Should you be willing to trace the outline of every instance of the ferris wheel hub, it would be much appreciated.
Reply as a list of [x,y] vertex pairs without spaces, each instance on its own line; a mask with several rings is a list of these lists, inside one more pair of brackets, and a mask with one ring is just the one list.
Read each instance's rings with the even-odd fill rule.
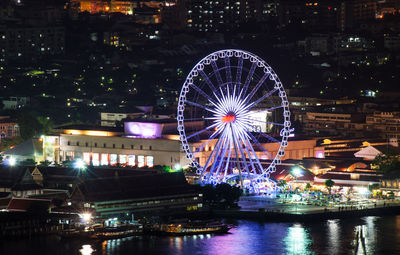
[[236,115],[233,113],[228,113],[228,114],[222,117],[221,120],[222,122],[227,124],[230,123],[234,122],[236,119]]

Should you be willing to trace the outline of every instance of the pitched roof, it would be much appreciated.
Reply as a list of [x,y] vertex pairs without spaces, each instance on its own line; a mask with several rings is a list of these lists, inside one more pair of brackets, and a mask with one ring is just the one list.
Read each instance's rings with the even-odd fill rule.
[[27,156],[26,157],[38,155],[42,155],[43,153],[43,149],[42,144],[39,140],[35,139],[30,139],[20,144],[15,146],[15,147],[10,149],[3,152],[1,153],[4,155]]
[[176,173],[158,174],[149,175],[133,176],[121,178],[110,178],[86,180],[86,181],[78,186],[78,190],[73,193],[81,192],[86,201],[96,202],[129,199],[134,199],[172,195],[195,193],[194,189],[187,183],[184,175],[181,171]]

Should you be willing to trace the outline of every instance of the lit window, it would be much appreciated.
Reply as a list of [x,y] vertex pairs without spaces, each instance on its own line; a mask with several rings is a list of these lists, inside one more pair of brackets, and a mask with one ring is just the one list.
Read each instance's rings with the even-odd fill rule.
[[152,156],[147,156],[147,166],[149,167],[153,167],[154,165],[154,157]]
[[97,153],[93,153],[92,159],[93,165],[94,166],[99,166],[100,163],[99,158],[99,154]]
[[110,165],[116,165],[117,163],[117,154],[111,154],[110,157]]
[[126,155],[119,155],[119,163],[122,164],[126,164],[127,160],[127,159]]
[[90,153],[83,153],[83,160],[86,164],[90,164]]
[[108,154],[101,154],[101,165],[108,165]]
[[128,158],[128,165],[131,166],[135,166],[135,155],[129,155]]
[[145,163],[145,157],[143,156],[138,156],[138,167],[144,167]]

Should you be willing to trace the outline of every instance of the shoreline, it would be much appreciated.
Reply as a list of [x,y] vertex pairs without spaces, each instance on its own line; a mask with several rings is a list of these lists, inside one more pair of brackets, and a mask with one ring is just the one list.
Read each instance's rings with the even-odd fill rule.
[[288,213],[282,212],[264,211],[224,210],[211,210],[211,214],[216,217],[227,219],[238,219],[253,220],[267,222],[300,222],[321,221],[333,219],[358,218],[368,216],[400,215],[400,206],[386,206],[388,207],[367,208],[363,209],[349,210],[337,210],[329,209],[326,211],[321,212],[299,213]]

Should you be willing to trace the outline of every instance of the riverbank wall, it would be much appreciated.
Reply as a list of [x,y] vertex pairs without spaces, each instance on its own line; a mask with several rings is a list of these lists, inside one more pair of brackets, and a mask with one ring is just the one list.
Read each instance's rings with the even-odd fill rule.
[[335,219],[356,218],[367,216],[400,215],[400,206],[390,206],[386,207],[372,208],[349,210],[340,210],[328,209],[322,212],[298,213],[290,213],[271,211],[262,211],[264,210],[256,211],[232,210],[212,210],[212,214],[214,217],[230,219],[240,219],[261,221],[268,222],[309,222],[322,221],[331,219]]

